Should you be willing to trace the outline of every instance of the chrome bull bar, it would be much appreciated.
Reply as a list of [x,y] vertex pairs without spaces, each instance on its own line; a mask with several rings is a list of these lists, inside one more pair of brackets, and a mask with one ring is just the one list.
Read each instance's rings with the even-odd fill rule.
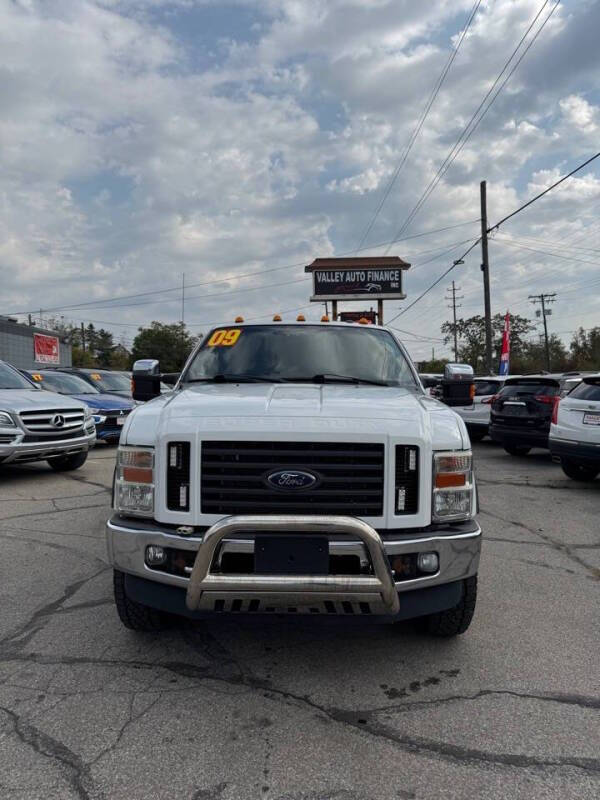
[[[242,597],[246,599],[261,599],[273,605],[302,606],[330,601],[370,602],[378,613],[396,614],[401,608],[390,565],[380,536],[371,526],[359,519],[345,516],[301,516],[281,515],[265,517],[248,515],[227,517],[214,524],[205,534],[198,550],[187,588],[186,603],[189,610],[196,610],[207,605],[213,598]],[[224,537],[244,532],[253,534],[268,532],[280,535],[304,533],[309,534],[344,534],[357,537],[364,543],[372,565],[374,575],[318,575],[231,575],[210,572],[220,544]]]

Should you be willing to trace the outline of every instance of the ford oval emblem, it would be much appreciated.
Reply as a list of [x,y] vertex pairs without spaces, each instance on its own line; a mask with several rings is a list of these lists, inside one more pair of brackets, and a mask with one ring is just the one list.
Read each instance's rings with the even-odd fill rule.
[[315,486],[318,482],[318,477],[310,472],[290,469],[285,469],[270,473],[266,477],[266,482],[272,487],[276,489],[287,491],[305,490]]

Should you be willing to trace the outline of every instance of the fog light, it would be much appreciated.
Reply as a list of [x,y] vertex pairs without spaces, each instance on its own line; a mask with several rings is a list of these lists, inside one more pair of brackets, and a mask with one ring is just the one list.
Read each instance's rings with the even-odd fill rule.
[[165,563],[167,559],[167,555],[165,551],[161,546],[151,545],[146,548],[145,560],[147,565],[151,567],[161,565]]
[[418,568],[421,572],[434,573],[438,571],[439,567],[439,561],[438,554],[434,552],[429,553],[419,553],[418,555],[417,564]]

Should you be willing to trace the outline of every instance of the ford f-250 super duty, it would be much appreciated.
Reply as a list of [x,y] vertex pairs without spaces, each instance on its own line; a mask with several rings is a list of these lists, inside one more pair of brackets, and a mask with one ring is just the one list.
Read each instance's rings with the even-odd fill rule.
[[466,631],[475,607],[481,531],[475,519],[476,495],[469,438],[461,417],[425,393],[410,359],[393,330],[358,324],[269,323],[237,324],[211,330],[189,359],[172,393],[160,396],[158,361],[137,362],[134,372],[134,397],[150,401],[132,411],[124,427],[117,458],[114,488],[114,514],[107,524],[108,554],[114,569],[115,602],[123,624],[138,631],[162,628],[174,613],[194,618],[221,613],[301,613],[319,615],[384,615],[394,620],[417,618],[432,635],[450,636]]

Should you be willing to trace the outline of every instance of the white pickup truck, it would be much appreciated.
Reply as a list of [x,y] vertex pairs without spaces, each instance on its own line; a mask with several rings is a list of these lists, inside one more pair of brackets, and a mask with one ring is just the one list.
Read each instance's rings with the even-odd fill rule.
[[475,519],[476,495],[469,438],[464,422],[448,407],[426,395],[411,360],[393,331],[368,324],[297,323],[237,324],[212,330],[190,357],[172,393],[161,396],[158,361],[138,362],[134,368],[134,398],[148,401],[131,412],[121,435],[114,485],[114,513],[106,526],[109,558],[114,568],[115,601],[121,621],[134,631],[164,628],[175,614],[195,618],[222,613],[288,613],[322,615],[369,615],[396,620],[415,618],[433,635],[452,636],[467,630],[475,609],[481,531]]

